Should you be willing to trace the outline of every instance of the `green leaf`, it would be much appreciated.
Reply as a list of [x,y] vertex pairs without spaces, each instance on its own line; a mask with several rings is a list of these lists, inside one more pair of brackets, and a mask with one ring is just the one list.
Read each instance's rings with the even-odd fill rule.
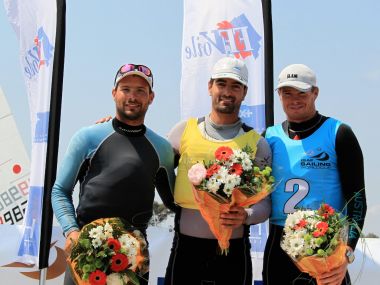
[[88,280],[89,276],[89,274],[88,273],[84,273],[82,276],[83,281],[84,280]]
[[127,273],[126,274],[130,280],[130,282],[134,285],[140,285],[139,281],[137,277],[136,273],[132,272],[134,271],[129,270],[125,272]]
[[107,255],[105,251],[101,251],[97,253],[96,256],[97,257],[107,257]]
[[97,258],[95,261],[95,266],[96,268],[100,268],[104,265],[104,261],[103,263],[102,259]]
[[84,266],[83,264],[82,271],[85,273],[91,272],[91,265],[89,264],[85,264]]
[[94,261],[95,258],[93,257],[95,256],[89,255],[86,256],[86,261],[90,263]]
[[86,249],[90,249],[91,247],[91,243],[89,239],[79,239],[79,244]]

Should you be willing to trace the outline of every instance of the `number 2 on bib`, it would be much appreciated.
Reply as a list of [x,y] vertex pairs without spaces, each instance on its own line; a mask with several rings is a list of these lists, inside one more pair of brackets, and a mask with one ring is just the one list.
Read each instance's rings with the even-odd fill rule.
[[285,204],[284,207],[284,213],[286,214],[293,213],[296,209],[295,207],[306,197],[309,192],[309,185],[307,181],[300,179],[291,179],[286,182],[285,187],[285,192],[290,192],[294,193],[288,200]]

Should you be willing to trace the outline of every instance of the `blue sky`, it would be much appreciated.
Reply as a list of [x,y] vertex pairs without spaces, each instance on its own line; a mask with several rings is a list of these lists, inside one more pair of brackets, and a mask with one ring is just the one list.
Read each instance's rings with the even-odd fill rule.
[[[114,113],[114,104],[111,97],[112,82],[117,68],[126,62],[143,63],[152,68],[155,78],[155,100],[146,117],[146,124],[164,136],[180,118],[179,107],[183,5],[179,0],[150,1],[146,0],[135,1],[117,0],[109,1],[89,0],[73,1],[67,0],[67,26],[65,68],[61,124],[59,159],[63,155],[70,138],[78,128],[92,123],[97,119]],[[380,227],[376,219],[380,214],[380,196],[377,176],[380,169],[378,162],[380,157],[376,146],[380,140],[378,121],[380,74],[380,53],[379,20],[380,2],[376,0],[350,1],[338,0],[334,1],[272,0],[272,14],[274,46],[274,75],[275,79],[282,68],[291,63],[305,63],[316,71],[320,93],[317,102],[317,108],[322,114],[335,117],[349,124],[357,135],[364,154],[368,208],[365,232],[373,232],[380,236]],[[26,146],[30,151],[29,109],[18,56],[18,43],[15,35],[7,21],[4,9],[0,5],[0,85],[5,93]],[[275,93],[275,123],[285,119]],[[205,85],[205,97],[208,92]]]

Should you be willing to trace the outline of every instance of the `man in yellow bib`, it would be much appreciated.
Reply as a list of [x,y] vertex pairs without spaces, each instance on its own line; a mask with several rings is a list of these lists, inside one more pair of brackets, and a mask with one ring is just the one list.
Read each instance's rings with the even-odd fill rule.
[[247,209],[235,206],[231,208],[229,213],[221,214],[222,222],[224,227],[233,229],[228,255],[222,255],[217,252],[218,244],[207,223],[203,218],[194,199],[191,186],[187,174],[190,167],[197,162],[213,160],[215,149],[221,146],[228,146],[234,149],[240,149],[247,145],[251,147],[255,154],[255,164],[261,168],[271,164],[271,150],[265,139],[251,128],[243,123],[238,116],[241,104],[247,94],[248,76],[248,69],[243,61],[232,57],[224,57],[214,65],[208,89],[212,102],[212,109],[210,114],[202,118],[193,118],[179,123],[169,132],[169,140],[179,157],[179,162],[174,194],[176,203],[180,206],[180,211],[176,213],[175,226],[175,235],[165,278],[165,285],[252,285],[252,265],[250,253],[249,232],[249,225],[263,222],[269,217],[271,209],[271,202],[269,197]]

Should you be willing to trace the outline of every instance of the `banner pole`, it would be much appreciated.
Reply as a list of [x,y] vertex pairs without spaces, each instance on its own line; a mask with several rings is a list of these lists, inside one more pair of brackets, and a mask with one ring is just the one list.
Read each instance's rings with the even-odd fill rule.
[[40,274],[39,285],[45,285],[46,283],[47,272],[47,268],[44,268],[40,270]]
[[265,58],[265,117],[266,127],[272,126],[274,123],[274,102],[273,95],[274,91],[273,76],[273,36],[272,25],[271,4],[271,0],[262,0],[263,13],[264,31]]
[[[65,46],[66,4],[65,0],[57,0],[57,20],[55,46],[52,82],[50,108],[49,122],[48,137],[44,186],[43,205],[42,210],[40,248],[39,257],[39,269],[47,268],[48,266],[50,246],[52,231],[53,212],[51,204],[51,189],[54,184],[56,176],[59,136],[61,109],[64,64]],[[40,279],[46,278],[46,270],[41,270]]]

